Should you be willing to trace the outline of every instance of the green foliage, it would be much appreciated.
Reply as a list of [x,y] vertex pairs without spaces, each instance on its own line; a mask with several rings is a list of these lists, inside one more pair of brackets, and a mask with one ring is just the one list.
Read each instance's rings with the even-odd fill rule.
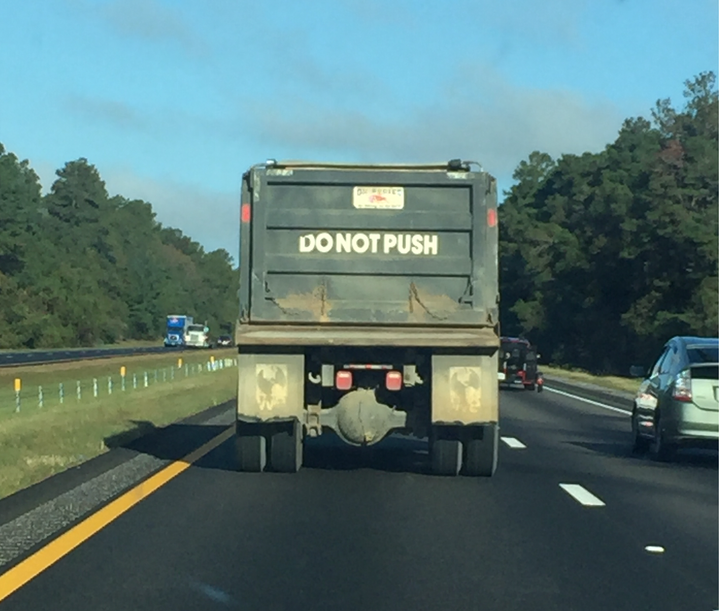
[[38,177],[26,161],[20,161],[0,145],[0,348],[88,346],[128,339],[157,339],[163,335],[166,314],[181,312],[206,320],[215,334],[232,330],[236,316],[237,277],[229,254],[224,249],[205,254],[201,246],[176,229],[163,227],[156,220],[151,204],[118,196],[110,197],[97,169],[83,158],[70,162],[56,172],[57,178],[48,194],[43,197]]
[[625,372],[631,363],[648,364],[664,341],[674,334],[718,335],[718,95],[714,73],[707,72],[686,83],[684,108],[675,110],[668,99],[659,101],[652,113],[652,122],[640,117],[626,120],[616,140],[599,154],[566,155],[557,160],[536,151],[518,166],[514,183],[500,209],[501,320],[505,334],[524,334],[538,343],[542,352],[559,364],[577,366],[600,373]]

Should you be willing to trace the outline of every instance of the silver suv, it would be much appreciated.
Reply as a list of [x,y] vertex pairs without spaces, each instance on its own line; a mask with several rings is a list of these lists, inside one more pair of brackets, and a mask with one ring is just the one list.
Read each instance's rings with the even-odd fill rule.
[[[667,342],[660,357],[642,382],[634,400],[631,418],[634,450],[640,452],[650,451],[657,460],[669,460],[680,447],[718,448],[718,338],[684,337],[675,337]],[[639,377],[643,375],[642,368],[633,367],[630,374]]]

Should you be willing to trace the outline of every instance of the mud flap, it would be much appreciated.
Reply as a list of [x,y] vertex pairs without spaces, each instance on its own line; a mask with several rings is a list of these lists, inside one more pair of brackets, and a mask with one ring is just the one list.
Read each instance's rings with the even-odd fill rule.
[[464,425],[497,423],[499,415],[498,402],[497,353],[490,355],[471,355],[455,356],[437,355],[432,357],[432,424],[453,424]]
[[249,422],[261,422],[296,419],[302,423],[304,404],[304,355],[246,354],[241,353],[238,358],[239,367],[238,378],[238,395],[237,412],[238,420]]

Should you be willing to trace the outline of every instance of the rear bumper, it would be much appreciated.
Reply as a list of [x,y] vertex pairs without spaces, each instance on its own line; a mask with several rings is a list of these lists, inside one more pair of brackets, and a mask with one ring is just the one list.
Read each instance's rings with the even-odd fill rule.
[[663,432],[667,439],[677,443],[691,445],[703,444],[701,442],[717,443],[719,436],[719,416],[717,411],[703,410],[692,404],[674,401],[662,412],[661,421]]
[[280,325],[238,325],[235,344],[239,346],[268,345],[297,346],[371,346],[460,348],[498,348],[500,343],[498,335],[493,327],[410,327],[396,326],[380,327],[376,326],[358,327],[327,325],[316,326]]

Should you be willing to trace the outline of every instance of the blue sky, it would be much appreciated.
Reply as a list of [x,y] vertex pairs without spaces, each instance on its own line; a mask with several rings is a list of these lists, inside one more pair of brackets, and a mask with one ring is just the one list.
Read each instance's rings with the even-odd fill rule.
[[98,167],[110,193],[151,201],[161,223],[180,228],[208,249],[225,248],[235,257],[238,249],[238,201],[242,171],[265,158],[337,161],[438,161],[458,157],[477,161],[498,178],[501,190],[511,187],[513,169],[535,149],[559,155],[599,150],[614,140],[624,118],[649,114],[656,100],[668,97],[680,107],[684,81],[704,70],[718,70],[718,0],[333,0],[274,1],[216,0],[3,0],[0,25],[3,54],[0,63],[0,143],[36,168],[47,191],[58,168],[82,156]]

